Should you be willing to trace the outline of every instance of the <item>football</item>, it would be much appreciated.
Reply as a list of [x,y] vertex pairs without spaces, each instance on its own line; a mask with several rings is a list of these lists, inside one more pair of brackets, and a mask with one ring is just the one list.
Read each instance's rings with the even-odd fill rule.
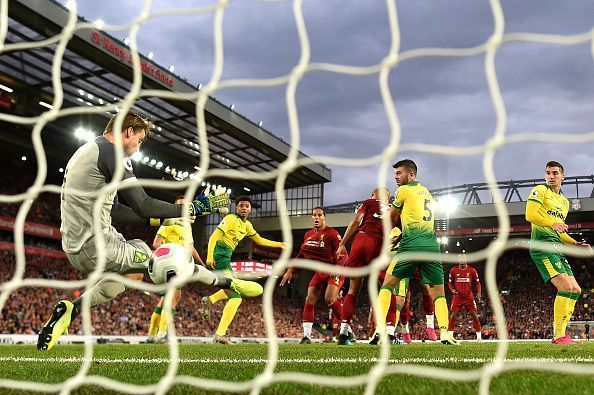
[[192,275],[194,271],[194,262],[189,250],[178,244],[172,243],[167,243],[162,245],[154,251],[153,258],[149,264],[149,275],[153,282],[157,284],[165,283],[174,276],[188,277]]

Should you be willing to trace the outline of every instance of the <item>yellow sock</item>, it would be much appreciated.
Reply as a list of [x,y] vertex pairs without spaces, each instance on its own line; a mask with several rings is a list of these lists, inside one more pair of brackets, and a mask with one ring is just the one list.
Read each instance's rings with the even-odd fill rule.
[[401,310],[404,307],[401,305],[397,305],[397,309],[396,310],[394,326],[397,327],[399,323],[399,321]]
[[393,290],[390,286],[382,286],[379,293],[378,298],[378,303],[377,322],[377,332],[381,333],[385,332],[386,323],[386,319],[387,313],[390,307],[391,302],[391,298]]
[[155,308],[151,316],[149,331],[148,332],[148,336],[154,336],[156,335],[159,328],[159,324],[161,316],[161,310],[163,310],[159,307],[155,307]]
[[568,303],[567,307],[568,311],[567,312],[566,319],[564,322],[563,333],[565,333],[568,324],[571,319],[576,304],[581,294],[577,294],[571,293],[570,300],[566,303]]
[[220,322],[216,332],[216,334],[220,336],[224,336],[229,326],[233,320],[240,305],[242,301],[242,297],[231,297],[227,302],[223,310]]
[[440,332],[447,332],[449,322],[448,317],[449,313],[448,311],[447,302],[444,296],[437,296],[434,300],[435,316],[437,320]]
[[553,335],[555,339],[565,336],[566,328],[574,306],[575,306],[575,300],[571,299],[572,293],[564,291],[558,291],[554,303]]
[[161,318],[159,323],[159,327],[158,334],[161,335],[165,335],[167,332],[167,327],[169,323],[173,318],[174,313],[174,309],[173,308],[169,311],[163,310],[161,314]]
[[223,300],[228,299],[228,297],[225,291],[226,290],[221,289],[220,290],[213,294],[209,296],[209,297],[211,304],[217,303],[219,301]]

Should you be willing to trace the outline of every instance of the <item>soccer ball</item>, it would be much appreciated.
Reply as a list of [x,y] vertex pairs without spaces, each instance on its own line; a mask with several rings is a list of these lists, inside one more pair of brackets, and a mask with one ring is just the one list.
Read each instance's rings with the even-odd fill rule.
[[154,283],[159,284],[165,283],[174,276],[186,278],[192,275],[194,271],[194,265],[193,258],[189,250],[178,244],[172,243],[167,243],[162,245],[154,251],[153,258],[150,262],[148,270],[150,277]]

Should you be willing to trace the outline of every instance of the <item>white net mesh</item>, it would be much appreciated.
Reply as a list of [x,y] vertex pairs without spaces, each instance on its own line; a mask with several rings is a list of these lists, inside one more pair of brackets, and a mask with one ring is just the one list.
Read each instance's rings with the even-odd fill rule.
[[[500,2],[491,0],[490,7],[494,23],[493,32],[483,44],[470,48],[422,48],[401,52],[398,14],[395,2],[387,0],[385,11],[389,21],[391,46],[379,64],[366,67],[310,62],[310,40],[302,11],[303,1],[292,1],[294,17],[300,44],[300,57],[292,69],[280,77],[267,79],[222,80],[224,54],[223,47],[223,19],[230,1],[223,1],[203,7],[165,10],[151,13],[152,1],[146,0],[140,14],[131,24],[123,26],[102,26],[107,31],[129,31],[129,46],[132,57],[133,76],[131,89],[117,105],[123,112],[132,107],[138,97],[152,97],[191,100],[196,102],[197,133],[201,149],[199,169],[194,180],[184,181],[188,196],[194,195],[200,182],[208,177],[221,176],[230,178],[275,179],[283,240],[293,244],[292,235],[284,197],[285,184],[288,174],[301,165],[313,161],[352,168],[374,165],[379,166],[378,185],[384,186],[392,159],[401,153],[416,152],[454,156],[482,156],[484,177],[491,186],[501,232],[488,248],[468,255],[469,261],[486,260],[486,284],[489,298],[495,313],[499,340],[507,338],[506,323],[498,293],[495,274],[497,260],[507,249],[528,247],[509,241],[509,216],[498,188],[494,171],[494,154],[505,145],[531,141],[548,142],[555,138],[555,134],[535,133],[506,134],[507,124],[506,108],[498,83],[495,62],[497,52],[505,43],[518,42],[543,43],[566,46],[589,43],[594,47],[594,30],[574,35],[555,35],[524,33],[504,34],[505,21]],[[592,375],[592,365],[569,363],[545,364],[533,361],[506,362],[508,343],[499,342],[494,358],[478,369],[462,371],[408,363],[388,363],[390,349],[387,342],[383,342],[377,362],[367,374],[348,377],[319,376],[297,372],[274,373],[280,353],[274,323],[272,294],[276,285],[275,277],[269,277],[264,288],[263,307],[268,340],[268,356],[263,372],[250,381],[237,383],[178,375],[180,356],[175,334],[169,344],[169,363],[166,375],[155,385],[135,385],[89,374],[94,349],[92,341],[86,341],[84,356],[78,373],[61,384],[0,380],[0,387],[44,392],[51,391],[69,392],[84,384],[95,384],[105,388],[130,393],[164,393],[175,384],[185,384],[200,388],[224,391],[260,393],[263,388],[273,383],[288,382],[309,384],[313,382],[335,387],[365,386],[366,394],[373,393],[382,377],[392,374],[401,374],[464,382],[480,381],[480,394],[488,394],[492,378],[513,370],[546,370],[561,373]],[[390,75],[399,64],[413,59],[433,57],[467,57],[484,56],[484,71],[496,117],[496,127],[492,135],[481,144],[467,147],[421,144],[401,144],[401,128],[389,82]],[[378,77],[382,100],[390,127],[390,140],[380,155],[363,159],[320,156],[309,159],[298,159],[301,140],[296,95],[300,80],[307,74],[316,71],[355,76],[369,75]],[[208,97],[223,89],[242,87],[266,87],[284,86],[286,90],[286,107],[289,120],[291,149],[285,161],[274,171],[260,173],[211,168],[204,110]],[[1,286],[0,307],[4,306],[11,293],[21,287],[29,286],[71,289],[90,286],[103,276],[105,256],[99,247],[99,266],[87,279],[75,282],[24,278],[26,262],[24,250],[24,224],[32,202],[43,192],[60,193],[60,186],[46,184],[47,168],[41,132],[45,125],[60,117],[111,110],[114,106],[63,108],[63,94],[60,69],[66,46],[77,29],[96,29],[94,24],[79,22],[76,1],[67,2],[70,12],[68,20],[60,33],[43,41],[5,44],[9,0],[2,0],[0,12],[0,52],[22,50],[56,44],[53,65],[52,81],[54,96],[53,107],[38,117],[25,117],[0,114],[0,120],[17,125],[33,125],[32,140],[38,165],[37,177],[26,193],[10,196],[1,194],[0,203],[21,203],[16,220],[14,236],[15,241],[16,269],[12,278]],[[142,74],[137,44],[138,29],[150,19],[172,15],[194,15],[207,13],[214,14],[214,67],[209,81],[198,91],[183,94],[161,90],[146,90],[141,88]],[[274,274],[281,275],[288,266],[339,274],[339,267],[289,259],[290,250],[285,250],[274,266]],[[347,270],[346,275],[370,275],[374,277],[389,261],[386,253],[367,267]],[[124,170],[119,161],[115,177],[105,188],[97,193],[97,203],[108,193],[117,189]],[[578,144],[594,140],[594,132],[577,134],[564,134],[564,142]],[[410,258],[415,260],[438,259],[453,263],[456,257],[434,254],[411,254]],[[151,180],[142,180],[144,186],[164,188],[178,188],[180,183]],[[92,334],[90,314],[87,303],[81,312],[85,335]],[[99,204],[95,205],[95,226],[97,245],[103,244],[99,220]],[[123,280],[128,287],[158,290],[156,286],[140,285],[116,275],[108,275]],[[586,253],[575,248],[564,247],[561,251],[569,255],[585,257]],[[372,301],[377,306],[377,284],[372,280],[369,284]],[[118,154],[122,155],[122,149],[116,144]]]

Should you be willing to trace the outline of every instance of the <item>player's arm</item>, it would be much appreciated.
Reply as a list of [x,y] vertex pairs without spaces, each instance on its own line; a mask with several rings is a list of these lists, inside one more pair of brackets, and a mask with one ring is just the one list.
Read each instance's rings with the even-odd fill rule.
[[350,239],[354,236],[356,230],[364,217],[364,212],[358,211],[355,215],[353,219],[349,224],[337,249],[336,255],[339,260],[345,255],[346,251],[346,245]]
[[253,235],[249,236],[253,242],[254,241],[257,244],[264,247],[276,248],[280,248],[284,249],[286,245],[287,244],[283,242],[279,242],[267,239],[261,236],[257,233]]
[[122,224],[129,225],[139,225],[146,224],[147,220],[143,218],[138,215],[129,207],[125,205],[120,203],[118,198],[116,194],[111,211],[111,216],[114,221]]
[[535,225],[543,227],[549,227],[561,234],[567,232],[568,226],[561,222],[556,222],[552,218],[546,217],[542,214],[540,208],[542,204],[542,192],[536,186],[532,191],[526,205],[525,217],[527,221]]
[[450,270],[449,275],[448,286],[453,295],[458,293],[455,288],[453,278],[452,270]]
[[[290,283],[295,269],[294,267],[289,267],[283,276],[279,285],[279,286],[283,287],[286,283]],[[303,257],[303,253],[304,243],[302,243],[299,253],[295,256],[295,259],[299,259]]]
[[217,227],[209,238],[207,254],[206,265],[212,268],[214,268],[215,263],[214,256],[214,250],[217,242],[222,239],[223,235],[223,231],[218,227]]

